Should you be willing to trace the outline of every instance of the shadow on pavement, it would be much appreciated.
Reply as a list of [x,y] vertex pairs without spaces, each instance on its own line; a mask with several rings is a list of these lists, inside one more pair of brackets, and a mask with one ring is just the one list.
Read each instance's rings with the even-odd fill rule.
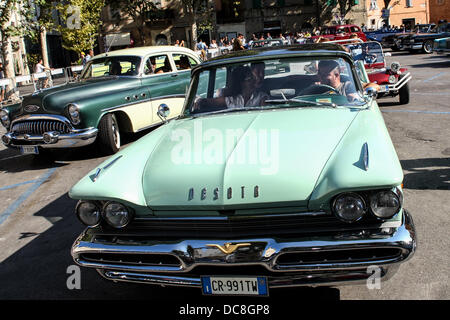
[[425,63],[419,64],[415,64],[409,65],[409,67],[414,68],[446,68],[450,67],[450,59],[447,61],[429,61]]
[[338,289],[324,288],[300,288],[276,289],[270,290],[270,298],[220,297],[203,297],[200,289],[192,288],[161,287],[143,284],[117,283],[103,279],[95,270],[81,267],[81,289],[68,289],[66,283],[71,274],[66,272],[68,267],[75,264],[70,254],[71,247],[75,239],[82,232],[83,227],[75,216],[74,211],[76,200],[71,199],[65,194],[38,211],[33,215],[42,217],[53,223],[48,230],[39,234],[24,230],[18,230],[13,241],[27,237],[33,240],[10,256],[0,264],[0,300],[26,300],[30,299],[39,300],[43,299],[60,300],[140,300],[144,299],[174,303],[184,303],[188,301],[194,301],[198,304],[204,302],[221,304],[233,301],[240,304],[247,303],[268,303],[280,305],[287,304],[286,299],[293,296],[300,301],[316,299],[321,300],[339,300],[340,296]]
[[450,158],[424,158],[426,159],[403,160],[400,161],[403,169],[411,172],[404,175],[404,188],[408,189],[429,190],[427,189],[438,190],[450,190]]

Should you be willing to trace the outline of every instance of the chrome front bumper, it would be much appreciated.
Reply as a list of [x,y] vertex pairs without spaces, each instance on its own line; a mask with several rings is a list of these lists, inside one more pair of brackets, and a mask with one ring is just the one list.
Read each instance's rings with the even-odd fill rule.
[[[16,119],[11,123],[10,128],[13,128],[16,123],[23,123],[25,127],[34,133],[25,133],[9,132],[2,136],[2,141],[5,146],[16,148],[23,146],[36,146],[44,148],[68,148],[85,146],[94,142],[97,136],[98,129],[93,127],[81,129],[75,129],[67,118],[57,115],[29,115]],[[46,121],[52,121],[68,128],[70,132],[60,132],[53,129],[45,129],[44,122]],[[41,131],[43,134],[36,134],[35,131]]]
[[[80,266],[95,268],[107,280],[179,286],[201,287],[200,275],[215,275],[219,273],[223,275],[240,275],[267,276],[270,288],[297,286],[332,286],[363,283],[373,274],[367,270],[371,266],[378,267],[383,280],[390,278],[396,271],[399,263],[405,261],[414,254],[416,246],[416,234],[411,216],[404,210],[400,227],[386,228],[346,233],[335,233],[327,236],[299,237],[294,239],[272,238],[205,240],[173,240],[161,241],[143,238],[133,241],[117,235],[110,240],[98,239],[86,229],[73,244],[71,253],[74,260]],[[249,243],[251,246],[244,246],[227,255],[210,244],[222,244],[227,242],[236,243]],[[296,263],[292,263],[292,257],[306,257]],[[172,264],[163,263],[168,257],[172,257]],[[367,258],[369,252],[375,256]],[[138,257],[133,263],[128,262]],[[174,264],[174,259],[180,262]]]
[[393,84],[385,85],[380,85],[380,89],[379,93],[382,94],[387,94],[396,95],[401,88],[409,82],[412,78],[412,77],[409,71],[408,73],[404,74],[404,75],[401,80]]

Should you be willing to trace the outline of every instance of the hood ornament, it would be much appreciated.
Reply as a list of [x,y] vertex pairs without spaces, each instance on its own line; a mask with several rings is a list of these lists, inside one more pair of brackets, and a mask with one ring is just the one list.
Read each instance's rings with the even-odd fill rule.
[[24,109],[25,111],[30,113],[39,110],[40,107],[36,105],[28,105],[24,107]]
[[252,244],[250,243],[241,243],[233,244],[228,242],[223,245],[223,246],[216,244],[206,244],[207,247],[213,247],[218,249],[225,254],[228,255],[232,253],[238,249],[240,247],[249,246]]

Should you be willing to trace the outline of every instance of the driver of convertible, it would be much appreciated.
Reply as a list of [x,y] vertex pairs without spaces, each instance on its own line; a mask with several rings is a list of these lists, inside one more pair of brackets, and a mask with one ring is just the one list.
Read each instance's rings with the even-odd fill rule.
[[339,66],[338,62],[331,60],[321,60],[318,65],[318,70],[319,84],[326,85],[332,87],[338,94],[343,95],[347,97],[350,102],[358,98],[355,86],[351,81],[341,81]]

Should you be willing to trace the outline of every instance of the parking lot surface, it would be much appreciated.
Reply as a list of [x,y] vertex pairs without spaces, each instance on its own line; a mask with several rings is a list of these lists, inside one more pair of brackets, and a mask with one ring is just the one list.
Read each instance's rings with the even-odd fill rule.
[[[107,158],[99,156],[93,148],[66,150],[54,153],[52,160],[38,160],[29,155],[23,155],[2,145],[0,151],[0,299],[177,299],[188,296],[203,299],[200,289],[163,288],[152,286],[109,282],[103,279],[93,270],[81,268],[81,288],[69,288],[67,284],[70,274],[70,266],[74,265],[70,252],[71,244],[84,228],[73,214],[76,201],[69,198],[67,193],[72,186],[89,171]],[[330,294],[330,298],[351,299],[450,299],[450,293],[450,227],[448,213],[450,210],[450,57],[433,54],[410,54],[406,52],[392,53],[387,62],[397,61],[409,69],[413,78],[410,83],[411,99],[408,105],[397,105],[398,98],[382,99],[378,101],[404,171],[405,205],[413,217],[418,237],[418,248],[413,258],[401,265],[396,275],[387,282],[381,282],[381,289],[369,289],[364,285],[339,287]],[[305,289],[280,289],[271,291],[271,296],[282,299],[293,294],[304,294],[308,298],[314,292],[323,297],[324,291]],[[131,143],[144,134],[129,139]],[[0,134],[6,133],[2,126]]]

